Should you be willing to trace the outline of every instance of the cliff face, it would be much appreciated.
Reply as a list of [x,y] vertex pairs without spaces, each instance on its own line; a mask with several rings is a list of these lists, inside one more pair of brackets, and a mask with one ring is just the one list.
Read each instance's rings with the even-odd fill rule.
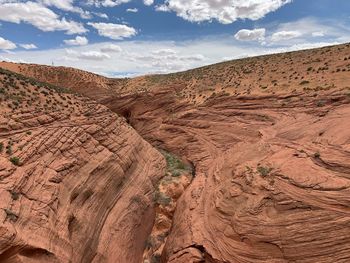
[[87,99],[49,89],[8,73],[1,73],[0,78],[4,88],[2,93],[0,131],[1,152],[0,157],[0,258],[2,262],[141,262],[145,243],[154,221],[153,196],[157,182],[164,172],[165,162],[161,154],[146,142],[121,118],[107,108]]
[[[90,170],[83,167],[70,172],[73,182],[65,174],[61,184],[64,197],[59,203],[63,208],[54,217],[57,221],[51,222],[52,233],[46,231],[49,242],[64,229],[62,220],[66,223],[68,237],[49,252],[60,256],[59,260],[71,258],[74,263],[83,260],[101,262],[141,262],[147,236],[161,225],[156,223],[152,228],[154,217],[150,195],[165,173],[165,162],[158,152],[148,145],[142,138],[154,146],[174,153],[193,166],[193,181],[186,190],[181,189],[174,216],[169,213],[166,221],[154,220],[169,225],[169,218],[173,224],[162,240],[163,244],[152,255],[152,261],[179,263],[187,262],[349,262],[350,258],[350,179],[350,89],[349,58],[350,44],[334,47],[225,63],[187,72],[161,76],[152,76],[126,81],[122,86],[111,86],[108,94],[95,92],[94,98],[114,112],[125,117],[130,126],[116,117],[124,125],[117,125],[118,129],[105,127],[106,115],[100,118],[97,110],[92,110],[92,115],[80,117],[99,126],[103,135],[88,132],[87,127],[82,130],[120,159],[130,161],[139,168],[130,168],[132,172],[124,172],[127,181],[121,186],[117,183],[117,198],[108,193],[109,183],[101,184]],[[89,173],[91,184],[100,189],[100,199],[98,209],[111,208],[110,213],[92,209],[90,204],[85,211],[85,191],[92,185],[80,183]],[[23,256],[18,253],[18,246],[9,233],[5,255]],[[103,164],[103,158],[85,157],[86,166]],[[100,172],[99,180],[108,180],[109,168],[91,169]],[[115,139],[119,143],[112,143],[109,132],[123,129]],[[174,201],[169,201],[171,208],[161,207],[162,216],[174,208]],[[40,179],[34,181],[31,188],[43,187]],[[64,254],[66,244],[73,247],[71,254]],[[82,258],[90,248],[96,255]],[[29,215],[24,217],[28,225],[33,221]],[[27,237],[33,232],[33,228],[22,235]],[[79,196],[72,199],[69,189]],[[109,126],[114,127],[116,121],[111,119]],[[89,218],[102,217],[108,215],[106,220]],[[98,107],[111,114],[107,109],[91,102]],[[8,221],[16,216],[4,215]],[[10,200],[11,192],[4,190]],[[124,238],[119,231],[129,234]],[[55,147],[62,151],[61,143]],[[10,223],[17,227],[19,221]],[[166,181],[163,185],[175,185]],[[61,219],[63,214],[70,220]],[[15,189],[11,184],[7,190]],[[43,132],[48,130],[40,126]]]

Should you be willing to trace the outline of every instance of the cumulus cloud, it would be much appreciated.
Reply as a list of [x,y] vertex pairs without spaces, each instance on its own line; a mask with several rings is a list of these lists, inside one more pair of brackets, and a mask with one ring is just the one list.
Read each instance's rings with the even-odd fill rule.
[[85,19],[91,18],[91,14],[87,11],[85,11],[81,8],[73,5],[74,0],[40,0],[41,2],[42,3],[47,6],[53,6],[57,8],[62,10],[76,13],[80,14],[82,18],[87,18]]
[[107,7],[113,7],[121,4],[130,2],[132,0],[89,0],[88,3],[90,5],[95,5],[97,7],[102,7],[100,6]]
[[15,43],[12,42],[1,37],[0,38],[0,50],[8,50],[15,49],[17,47]]
[[112,44],[108,44],[110,45],[103,46],[100,50],[102,51],[100,52],[111,53],[118,53],[122,51],[122,48],[118,45]]
[[[280,44],[284,44],[288,45],[293,44],[301,44],[309,39],[317,37],[318,38],[322,38],[323,40],[330,39],[342,38],[348,34],[349,30],[341,25],[341,23],[331,20],[325,21],[310,17],[306,17],[295,21],[284,23],[280,23],[274,30],[275,33],[277,33],[271,41],[275,40],[279,40]],[[286,39],[290,41],[282,41]],[[344,41],[339,40],[340,43]],[[292,41],[294,43],[289,43]],[[285,33],[278,33],[283,32]]]
[[237,40],[244,41],[262,41],[265,39],[266,29],[264,28],[258,28],[260,29],[255,29],[251,30],[245,29],[239,30],[234,36]]
[[34,44],[20,44],[21,47],[27,50],[36,49],[37,49],[37,46]]
[[302,36],[302,33],[298,31],[281,31],[273,34],[271,38],[271,41],[276,42],[280,41],[287,40],[295,38]]
[[129,8],[125,11],[129,12],[136,13],[138,12],[138,9],[136,8]]
[[93,27],[98,30],[99,35],[110,38],[116,40],[120,40],[122,39],[131,37],[136,35],[137,33],[135,29],[126,25],[109,23],[94,23],[90,22],[87,24]]
[[17,3],[13,2],[7,2],[0,5],[0,20],[19,24],[22,22],[30,24],[36,27],[45,32],[50,31],[66,31],[67,34],[72,34],[83,33],[87,32],[87,31],[82,24],[74,21],[69,21],[64,18],[60,19],[58,15],[51,10],[39,3],[32,2],[21,2]]
[[107,59],[111,58],[110,57],[109,55],[102,52],[96,51],[88,51],[86,52],[78,53],[77,58],[87,60],[101,61]]
[[144,4],[148,6],[152,5],[154,2],[154,0],[143,0]]
[[64,44],[65,43],[68,45],[76,46],[80,46],[87,45],[88,43],[88,39],[85,37],[78,36],[74,39],[64,40]]
[[166,0],[164,4],[156,7],[156,10],[161,11],[174,11],[179,17],[192,22],[196,22],[209,21],[214,19],[224,24],[228,24],[240,19],[246,19],[257,20],[265,16],[265,15],[278,9],[284,5],[289,3],[293,0],[220,0],[222,1],[214,0],[194,0],[190,1],[186,0]]

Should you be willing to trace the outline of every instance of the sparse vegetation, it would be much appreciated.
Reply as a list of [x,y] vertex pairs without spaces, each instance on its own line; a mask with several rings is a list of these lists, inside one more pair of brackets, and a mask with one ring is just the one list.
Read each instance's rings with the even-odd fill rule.
[[20,166],[20,158],[13,156],[15,157],[11,157],[10,159],[11,163],[15,165],[16,166]]
[[273,169],[269,167],[262,166],[259,166],[258,165],[257,170],[262,177],[265,177],[269,175]]
[[156,203],[160,205],[165,206],[169,205],[171,202],[171,198],[166,195],[165,194],[161,192],[157,192],[156,195],[155,199]]
[[301,82],[300,81],[300,85],[305,85],[311,83],[309,81],[305,80]]
[[16,222],[18,219],[18,215],[11,210],[9,209],[4,209],[4,210],[6,214],[7,219],[8,219],[13,222]]
[[161,152],[165,158],[167,163],[167,172],[169,172],[173,177],[177,177],[181,175],[181,173],[191,171],[191,167],[189,166],[184,164],[179,158],[174,155],[164,151],[161,151]]
[[13,190],[10,190],[11,198],[14,200],[18,200],[19,198],[20,193],[19,195],[19,193]]
[[321,156],[319,152],[315,152],[314,154],[314,158],[319,159]]
[[321,107],[325,106],[325,102],[321,100],[319,101],[318,101],[316,105],[318,106],[316,107]]

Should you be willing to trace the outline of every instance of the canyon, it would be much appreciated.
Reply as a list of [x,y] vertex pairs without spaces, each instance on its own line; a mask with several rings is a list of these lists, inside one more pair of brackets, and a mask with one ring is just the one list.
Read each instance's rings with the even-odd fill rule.
[[350,43],[329,47],[229,61],[183,72],[161,75],[151,75],[127,79],[113,79],[71,68],[1,62],[0,179],[0,262],[142,262],[146,263],[165,262],[178,263],[187,262],[232,263],[261,262],[350,262]]

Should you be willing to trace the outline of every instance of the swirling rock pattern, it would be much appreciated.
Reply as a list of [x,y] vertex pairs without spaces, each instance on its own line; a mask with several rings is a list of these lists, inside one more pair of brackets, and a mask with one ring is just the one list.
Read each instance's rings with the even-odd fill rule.
[[[21,101],[22,105],[15,109],[1,104],[0,141],[3,146],[0,157],[0,262],[140,262],[143,256],[144,244],[153,225],[153,193],[159,179],[164,172],[165,164],[162,155],[141,138],[123,119],[103,106],[90,100],[70,94],[59,94],[53,93],[46,98],[41,92],[44,88],[25,83],[21,86],[20,80],[14,80],[12,88],[5,91],[7,101],[12,101],[11,89],[19,89],[27,94]],[[45,110],[35,110],[34,106],[24,106],[28,98],[34,94],[35,87],[38,89],[37,101],[39,106],[44,105],[43,101],[51,100],[50,107]],[[64,101],[63,107],[51,108],[51,104]],[[66,101],[70,101],[69,107],[65,105]]]
[[[349,87],[350,79],[348,59],[350,48],[348,44],[333,47],[224,63],[178,74],[144,77],[121,86],[110,87],[110,95],[103,94],[95,99],[126,118],[128,122],[142,137],[153,145],[175,153],[192,163],[195,168],[195,179],[178,201],[170,232],[161,255],[161,262],[181,263],[186,262],[244,263],[251,262],[300,262],[304,263],[325,262],[350,262],[350,165],[350,91]],[[119,262],[132,262],[125,255],[125,244],[116,243],[112,246],[115,251],[98,249],[102,258],[94,257],[97,262],[103,260],[103,256],[109,255]],[[138,256],[142,245],[134,245],[135,239],[128,238],[134,242],[126,243],[133,248],[126,249],[127,253],[133,250]],[[145,237],[150,231],[147,220],[142,220],[141,228]],[[7,162],[6,174],[11,173],[12,166]],[[7,220],[14,220],[16,215],[9,214]],[[14,235],[10,232],[6,232],[8,241]],[[117,206],[114,213],[122,213]],[[111,244],[107,240],[100,244]],[[126,213],[136,213],[127,209]],[[134,193],[130,189],[130,198]],[[209,90],[208,85],[215,88]],[[129,92],[120,93],[124,89]]]
[[[155,145],[160,145],[180,154],[193,162],[196,168],[196,177],[178,203],[171,232],[162,255],[163,262],[342,262],[348,262],[350,258],[350,216],[349,212],[350,144],[349,122],[350,118],[350,98],[343,91],[320,94],[315,98],[301,93],[291,97],[251,97],[247,98],[219,97],[206,104],[196,107],[180,106],[168,92],[141,97],[125,97],[108,105],[113,109],[113,105],[127,107],[132,113],[129,121],[142,136]],[[315,106],[320,98],[326,103],[321,107]],[[170,111],[177,116],[169,119]]]

